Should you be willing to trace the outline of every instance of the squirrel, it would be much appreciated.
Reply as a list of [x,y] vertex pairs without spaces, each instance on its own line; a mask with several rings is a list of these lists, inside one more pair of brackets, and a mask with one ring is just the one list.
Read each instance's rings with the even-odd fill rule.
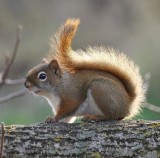
[[41,63],[29,71],[26,77],[25,86],[28,90],[39,96],[41,96],[47,99],[52,108],[54,115],[53,117],[47,117],[46,122],[51,123],[59,121],[69,123],[74,122],[77,117],[84,117],[84,119],[99,120],[119,120],[131,118],[139,112],[145,99],[145,93],[143,87],[143,81],[139,71],[139,67],[124,54],[114,50],[113,48],[97,47],[88,47],[86,51],[80,50],[74,51],[71,47],[71,43],[80,22],[79,19],[69,18],[60,28],[53,38],[51,38],[51,53],[43,59]]

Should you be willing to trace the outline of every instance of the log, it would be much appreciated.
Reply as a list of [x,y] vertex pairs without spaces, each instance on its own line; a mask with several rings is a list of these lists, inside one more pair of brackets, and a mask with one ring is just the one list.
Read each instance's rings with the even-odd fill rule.
[[102,157],[107,158],[114,158],[112,157],[121,158],[119,157],[128,158],[155,158],[160,157],[160,121],[101,121],[97,122],[85,122],[69,124],[65,123],[56,123],[52,124],[40,123],[35,124],[26,126],[22,125],[14,125],[5,127],[5,134],[3,148],[3,158],[19,158],[23,157],[24,158],[29,157],[34,158],[45,157],[43,158],[50,157],[58,158],[63,157],[78,157],[82,158],[87,157],[93,157],[98,158]]

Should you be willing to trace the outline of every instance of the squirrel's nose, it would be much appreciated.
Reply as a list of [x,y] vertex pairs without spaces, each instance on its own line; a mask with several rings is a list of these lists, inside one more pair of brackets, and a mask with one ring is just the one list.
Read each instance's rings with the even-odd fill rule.
[[29,81],[25,81],[25,83],[24,84],[27,89],[29,89],[31,87],[31,83]]

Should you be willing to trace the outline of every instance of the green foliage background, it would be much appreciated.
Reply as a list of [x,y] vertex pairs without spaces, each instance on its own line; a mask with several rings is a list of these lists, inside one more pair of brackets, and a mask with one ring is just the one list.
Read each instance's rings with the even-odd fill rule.
[[[23,38],[15,61],[10,73],[9,77],[13,79],[24,77],[27,71],[40,62],[43,57],[47,54],[49,46],[49,38],[68,17],[77,17],[81,19],[81,23],[78,31],[73,43],[73,49],[84,49],[89,45],[100,45],[111,46],[124,52],[137,63],[140,67],[143,77],[145,73],[150,72],[151,76],[150,86],[147,95],[147,101],[158,106],[160,103],[160,86],[159,82],[160,74],[159,67],[160,69],[160,9],[160,1],[156,0],[133,0],[135,1],[121,0],[116,1],[108,0],[83,0],[79,1],[69,0],[33,0],[35,1],[27,0],[16,0],[12,1],[8,0],[1,0],[0,3],[0,71],[3,71],[5,64],[5,52],[7,51],[12,52],[16,37],[16,29],[17,25],[22,24],[23,26]],[[27,124],[44,121],[47,115],[52,115],[51,109],[46,101],[42,98],[33,96],[30,94],[25,94],[27,95],[15,99],[0,105],[0,122],[4,121],[7,124]],[[160,119],[160,114],[149,110],[143,107],[141,114],[134,119]],[[17,86],[4,86],[0,91],[0,97],[4,96],[11,92],[16,91],[24,87],[22,85]]]

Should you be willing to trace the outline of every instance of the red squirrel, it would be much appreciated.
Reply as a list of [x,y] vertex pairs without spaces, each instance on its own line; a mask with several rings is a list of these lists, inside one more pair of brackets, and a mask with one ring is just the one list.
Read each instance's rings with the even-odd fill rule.
[[51,54],[44,58],[40,64],[29,71],[26,77],[25,86],[27,89],[35,94],[43,97],[47,99],[53,110],[54,116],[46,118],[46,122],[55,122],[59,121],[66,122],[73,122],[77,117],[82,116],[86,119],[101,120],[120,120],[133,117],[140,111],[142,103],[145,97],[142,78],[139,72],[139,67],[123,53],[120,53],[111,48],[99,47],[88,47],[85,51],[79,50],[76,51],[72,50],[71,45],[72,40],[77,30],[80,20],[78,19],[67,19],[65,23],[51,40]]

